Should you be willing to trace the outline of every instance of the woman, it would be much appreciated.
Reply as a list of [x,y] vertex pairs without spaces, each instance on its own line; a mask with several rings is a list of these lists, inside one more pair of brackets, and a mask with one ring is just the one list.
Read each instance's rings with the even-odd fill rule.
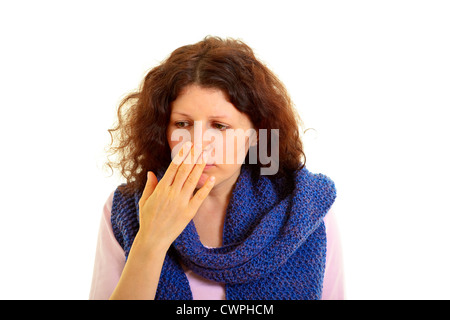
[[329,212],[336,196],[334,183],[324,175],[311,173],[304,167],[305,159],[299,132],[300,120],[284,87],[274,74],[256,59],[251,49],[241,41],[206,36],[203,41],[178,48],[160,65],[148,72],[139,90],[127,96],[119,106],[117,127],[108,131],[117,133],[118,145],[110,149],[119,155],[118,163],[107,163],[120,169],[127,182],[121,185],[112,193],[105,206],[100,231],[90,299],[338,299],[343,297],[342,274],[339,243],[333,218]]

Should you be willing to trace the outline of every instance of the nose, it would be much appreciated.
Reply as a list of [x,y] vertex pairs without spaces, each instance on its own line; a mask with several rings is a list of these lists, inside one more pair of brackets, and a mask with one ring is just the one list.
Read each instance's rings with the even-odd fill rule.
[[214,140],[212,143],[210,135],[206,134],[208,129],[207,126],[207,121],[200,120],[196,120],[195,122],[194,120],[194,128],[193,133],[191,130],[191,140],[193,144],[206,151],[205,149],[208,148],[209,151],[212,147]]

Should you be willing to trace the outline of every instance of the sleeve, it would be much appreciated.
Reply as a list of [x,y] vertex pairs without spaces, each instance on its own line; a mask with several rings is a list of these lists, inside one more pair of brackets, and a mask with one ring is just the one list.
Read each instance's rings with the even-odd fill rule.
[[123,250],[115,238],[112,228],[111,219],[111,211],[114,192],[112,192],[108,198],[103,208],[103,212],[101,217],[95,258],[93,274],[89,298],[91,300],[104,300],[108,299],[114,290],[119,280],[125,264],[125,255]]
[[344,276],[343,267],[342,250],[338,228],[333,207],[332,207],[324,219],[327,236],[327,253],[326,262],[322,296],[322,300],[341,300],[345,299],[344,284]]

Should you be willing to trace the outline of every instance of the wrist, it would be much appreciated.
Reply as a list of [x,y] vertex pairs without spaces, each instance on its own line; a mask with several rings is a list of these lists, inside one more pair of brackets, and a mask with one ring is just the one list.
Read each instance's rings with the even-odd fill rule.
[[156,256],[164,256],[168,250],[171,244],[166,244],[162,241],[159,241],[150,237],[146,236],[138,231],[135,238],[133,242],[132,249],[133,251],[137,251],[141,254],[146,256],[150,256],[154,258]]

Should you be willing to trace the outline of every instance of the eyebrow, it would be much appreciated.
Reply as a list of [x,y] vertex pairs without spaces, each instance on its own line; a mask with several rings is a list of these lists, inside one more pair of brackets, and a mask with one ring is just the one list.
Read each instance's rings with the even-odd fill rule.
[[[226,115],[215,115],[210,117],[211,119],[216,118],[230,118]],[[190,117],[190,115],[180,112],[176,111],[173,111],[173,113],[177,113],[177,114],[185,116]]]

